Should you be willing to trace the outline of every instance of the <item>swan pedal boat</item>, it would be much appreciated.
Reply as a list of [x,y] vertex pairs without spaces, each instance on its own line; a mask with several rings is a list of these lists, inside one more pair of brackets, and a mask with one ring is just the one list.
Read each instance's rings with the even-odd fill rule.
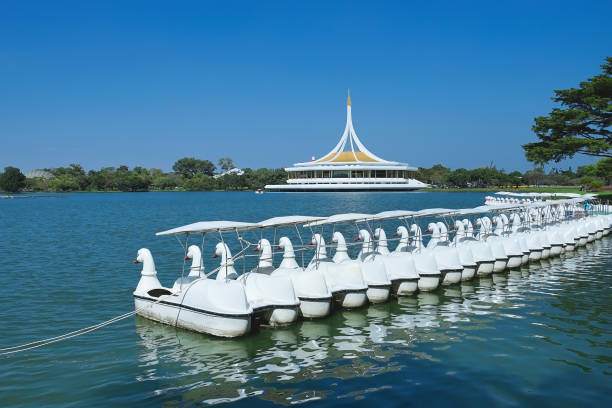
[[[327,257],[326,245],[321,234],[313,233],[310,245],[315,245],[315,254],[306,269],[297,264],[293,247],[288,237],[281,237],[277,249],[284,250],[283,259],[278,268],[274,268],[271,243],[262,237],[254,250],[261,252],[257,268],[239,276],[228,246],[222,241],[216,244],[214,257],[222,257],[215,279],[204,273],[201,249],[193,244],[187,249],[185,260],[192,260],[188,275],[176,280],[171,288],[163,287],[158,279],[153,257],[148,249],[141,247],[134,262],[142,265],[141,277],[133,294],[137,314],[152,320],[195,331],[222,337],[235,337],[245,335],[257,324],[279,326],[293,323],[299,318],[314,318],[327,316],[334,307],[353,308],[386,301],[391,296],[407,296],[419,291],[428,292],[439,287],[521,266],[528,262],[569,254],[578,247],[587,245],[608,235],[612,227],[612,214],[598,215],[582,211],[579,198],[554,202],[508,205],[495,208],[485,206],[461,210],[433,209],[417,211],[390,211],[377,214],[341,214],[329,217],[278,217],[259,223],[244,223],[229,221],[200,222],[162,232],[156,235],[176,235],[180,234],[238,232],[269,227],[322,225],[345,221],[370,222],[394,218],[401,219],[447,215],[453,217],[464,214],[493,213],[493,221],[486,215],[478,217],[474,226],[468,219],[456,220],[450,228],[456,235],[452,241],[444,222],[430,223],[426,232],[431,232],[427,247],[423,247],[423,236],[417,224],[398,227],[395,236],[401,236],[395,251],[389,251],[385,232],[380,226],[370,235],[370,229],[359,229],[360,252],[356,259],[350,259],[343,235],[336,230],[330,243],[337,246],[333,259]],[[236,259],[244,259],[245,246]],[[504,211],[514,211],[507,217]],[[473,227],[480,227],[475,235]]]
[[243,286],[237,282],[229,280],[215,280],[204,277],[192,277],[191,281],[184,284],[178,283],[183,289],[176,292],[162,286],[157,277],[157,273],[152,255],[148,249],[143,248],[138,251],[135,263],[142,263],[141,278],[136,289],[133,293],[136,313],[141,316],[152,320],[186,329],[222,337],[236,337],[245,335],[250,331],[253,309],[247,300]]

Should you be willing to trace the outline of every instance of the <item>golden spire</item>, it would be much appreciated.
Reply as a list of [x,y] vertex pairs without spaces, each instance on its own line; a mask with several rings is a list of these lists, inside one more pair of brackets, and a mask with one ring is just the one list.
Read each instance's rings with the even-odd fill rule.
[[350,90],[350,88],[348,88],[348,90],[347,105],[349,106],[351,105]]

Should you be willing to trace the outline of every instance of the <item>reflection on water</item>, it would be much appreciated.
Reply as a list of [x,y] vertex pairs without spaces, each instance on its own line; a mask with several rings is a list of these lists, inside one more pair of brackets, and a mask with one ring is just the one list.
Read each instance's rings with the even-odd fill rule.
[[[185,403],[213,403],[251,399],[287,404],[313,400],[334,401],[339,398],[359,399],[364,394],[386,392],[401,393],[406,391],[378,382],[376,387],[364,379],[380,376],[393,379],[393,373],[405,372],[406,381],[418,383],[428,377],[408,366],[460,377],[465,372],[493,370],[501,363],[500,374],[506,372],[520,379],[518,385],[510,387],[512,395],[521,395],[521,386],[536,387],[578,367],[582,371],[596,370],[610,376],[610,315],[599,301],[609,302],[610,270],[612,263],[612,240],[594,243],[588,250],[485,278],[479,278],[453,286],[357,310],[340,310],[323,320],[301,322],[293,326],[276,330],[264,329],[248,337],[234,340],[221,340],[155,323],[142,318],[135,319],[136,331],[140,339],[139,363],[142,374],[137,381],[157,383],[157,395],[178,396]],[[349,392],[341,384],[353,384],[357,381],[362,385]],[[547,350],[542,356],[535,350]]]

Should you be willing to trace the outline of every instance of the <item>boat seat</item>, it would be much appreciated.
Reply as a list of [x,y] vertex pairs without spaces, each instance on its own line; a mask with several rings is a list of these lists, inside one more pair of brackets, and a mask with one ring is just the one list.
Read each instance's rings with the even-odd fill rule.
[[159,297],[163,295],[170,295],[173,293],[169,290],[164,288],[156,288],[151,290],[150,289],[147,293],[149,296],[154,297]]

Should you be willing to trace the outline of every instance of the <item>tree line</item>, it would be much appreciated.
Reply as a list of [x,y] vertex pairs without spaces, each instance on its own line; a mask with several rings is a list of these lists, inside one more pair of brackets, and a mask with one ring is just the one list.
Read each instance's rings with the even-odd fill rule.
[[[254,170],[249,168],[234,172],[234,164],[230,158],[221,159],[218,163],[223,175],[214,176],[217,168],[211,161],[192,158],[181,158],[174,163],[172,172],[164,172],[160,169],[137,167],[130,169],[125,165],[86,171],[78,164],[43,170],[52,177],[38,177],[26,179],[19,169],[12,167],[6,167],[4,173],[0,173],[0,190],[7,192],[29,191],[34,192],[109,191],[199,191],[224,190],[253,190],[262,188],[267,184],[285,184],[287,179],[287,173],[282,169],[272,169],[262,168]],[[460,168],[453,170],[438,163],[430,168],[419,168],[414,176],[417,180],[442,188],[472,188],[534,186],[583,186],[590,189],[612,184],[612,158],[605,158],[596,163],[580,167],[575,172],[571,168],[564,170],[554,168],[546,173],[541,166],[523,173],[516,171],[508,173],[493,166],[470,169]]]
[[271,169],[265,168],[255,169],[245,168],[236,173],[229,170],[235,168],[230,158],[219,159],[218,165],[222,173],[215,176],[217,168],[211,161],[192,158],[181,158],[174,163],[172,172],[165,172],[157,168],[146,169],[138,166],[131,169],[125,165],[117,167],[106,167],[99,170],[90,170],[86,172],[80,164],[71,164],[65,167],[43,169],[44,177],[26,178],[16,167],[6,167],[4,173],[0,173],[0,190],[7,192],[29,191],[34,192],[111,191],[133,192],[140,191],[199,191],[222,190],[253,190],[262,188],[267,184],[284,184],[288,178],[284,169]]
[[574,172],[571,167],[566,170],[554,168],[546,172],[543,167],[537,167],[522,173],[516,170],[508,173],[493,166],[476,168],[471,170],[460,168],[453,170],[438,163],[430,168],[419,168],[415,177],[419,180],[438,187],[467,188],[508,187],[531,186],[581,186],[589,189],[593,189],[612,184],[612,158],[605,158],[594,164],[579,167]]

